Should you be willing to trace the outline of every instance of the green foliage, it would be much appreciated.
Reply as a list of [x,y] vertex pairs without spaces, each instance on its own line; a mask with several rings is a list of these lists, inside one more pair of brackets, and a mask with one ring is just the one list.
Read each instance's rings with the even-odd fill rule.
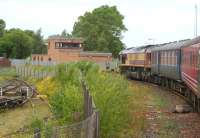
[[5,31],[6,24],[4,20],[0,19],[0,37],[2,37]]
[[34,40],[23,31],[19,29],[10,29],[0,40],[0,51],[1,57],[4,54],[6,54],[7,57],[12,58],[16,58],[20,59],[28,57],[30,55],[32,47],[32,41]]
[[54,114],[61,124],[69,123],[73,123],[74,121],[74,116],[73,116],[75,112],[80,112],[80,114],[84,114],[82,112],[83,104],[83,100],[82,95],[79,88],[75,86],[68,86],[65,90],[61,91],[59,91],[52,96],[50,98],[50,105],[52,106],[52,110]]
[[33,44],[32,53],[34,54],[38,54],[47,53],[47,45],[46,47],[43,40],[43,36],[41,34],[42,30],[40,29],[39,29],[35,32],[31,30],[27,30],[25,31],[33,40]]
[[31,128],[35,129],[36,128],[42,129],[41,128],[43,127],[43,123],[42,120],[41,120],[36,117],[34,117],[31,123]]
[[15,77],[17,75],[16,72],[15,68],[0,68],[0,76],[3,77]]
[[[118,136],[120,131],[127,127],[129,123],[129,113],[128,109],[129,103],[129,95],[128,82],[121,76],[116,74],[106,73],[101,72],[97,65],[90,62],[79,62],[75,63],[71,63],[66,65],[63,64],[58,66],[57,74],[55,80],[60,82],[63,86],[56,91],[54,95],[50,97],[49,101],[52,108],[54,114],[61,124],[74,122],[73,118],[73,114],[76,112],[82,113],[80,114],[83,115],[83,97],[82,93],[81,80],[84,79],[87,83],[89,87],[91,95],[93,96],[96,106],[100,113],[100,127],[102,137],[106,137],[113,138]],[[80,72],[84,72],[81,76]]]
[[128,127],[129,122],[130,118],[129,113],[129,95],[128,82],[121,76],[116,74],[104,73],[96,73],[96,71],[92,69],[87,73],[86,79],[87,77],[88,84],[93,97],[97,108],[99,109],[100,113],[101,136],[104,137],[114,138],[119,136],[120,131],[127,127]]
[[73,63],[71,64],[66,64],[68,65],[62,64],[57,66],[57,69],[56,76],[54,79],[55,81],[60,83],[61,85],[61,87],[57,89],[57,92],[53,92],[55,93],[49,98],[49,102],[52,108],[52,110],[54,114],[61,124],[74,122],[73,116],[75,112],[80,112],[78,113],[83,114],[83,101],[81,85],[80,80],[80,70],[74,66],[76,66],[77,65]]
[[47,48],[44,43],[43,38],[43,37],[41,34],[41,29],[39,29],[35,32],[31,30],[28,30],[24,31],[20,29],[15,29],[5,30],[6,24],[1,18],[0,20],[0,56],[6,56],[10,58],[16,58],[20,59],[28,57],[32,53],[36,54],[47,53]]
[[112,52],[112,54],[116,57],[118,54],[124,47],[123,43],[121,41],[122,36],[122,32],[127,30],[123,23],[123,19],[124,19],[123,15],[120,14],[116,7],[117,6],[108,7],[110,6],[102,6],[100,7],[95,9],[91,12],[87,12],[82,16],[79,17],[77,22],[75,22],[73,30],[72,35],[76,37],[83,37],[85,40],[85,47],[83,47],[87,50],[91,50],[108,52]]
[[52,133],[53,128],[53,124],[54,126],[53,122],[50,121],[45,123],[43,131],[44,135],[45,138],[50,138],[51,137],[53,132]]

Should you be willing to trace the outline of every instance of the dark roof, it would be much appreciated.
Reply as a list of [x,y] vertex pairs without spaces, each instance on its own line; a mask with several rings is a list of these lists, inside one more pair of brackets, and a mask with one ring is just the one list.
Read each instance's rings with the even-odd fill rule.
[[69,38],[61,36],[50,36],[49,35],[48,40],[52,40],[65,41],[75,42],[82,43],[84,42],[83,38]]
[[102,52],[90,51],[83,51],[85,52],[80,52],[80,55],[83,56],[112,56],[112,53],[108,53],[104,52],[106,53]]
[[138,47],[127,48],[127,49],[121,51],[119,54],[136,53],[144,53],[145,51],[150,52],[151,49],[155,47],[162,45],[160,44],[156,44],[154,45],[145,45]]
[[199,43],[200,43],[200,36],[197,37],[190,40],[185,43],[184,43],[183,47],[185,47]]
[[161,46],[156,47],[151,50],[152,51],[169,50],[174,50],[172,49],[176,50],[174,49],[180,49],[183,45],[189,41],[189,39],[185,39],[185,40],[176,41],[161,45]]

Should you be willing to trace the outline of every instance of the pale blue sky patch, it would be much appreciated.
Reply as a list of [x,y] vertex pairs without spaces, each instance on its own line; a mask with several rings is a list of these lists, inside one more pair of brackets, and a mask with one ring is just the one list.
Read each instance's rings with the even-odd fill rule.
[[194,19],[195,15],[194,8],[196,2],[199,8],[198,15],[198,31],[200,34],[200,1],[196,0],[0,0],[0,18],[4,19],[7,25],[7,29],[14,28],[29,29],[36,30],[42,27],[42,32],[45,37],[54,34],[60,34],[65,28],[68,32],[72,31],[74,22],[77,20],[78,16],[83,15],[87,11],[92,11],[93,9],[106,4],[111,6],[116,5],[121,13],[125,16],[124,22],[128,30],[124,35],[123,41],[127,47],[137,46],[152,43],[160,43],[194,37]]

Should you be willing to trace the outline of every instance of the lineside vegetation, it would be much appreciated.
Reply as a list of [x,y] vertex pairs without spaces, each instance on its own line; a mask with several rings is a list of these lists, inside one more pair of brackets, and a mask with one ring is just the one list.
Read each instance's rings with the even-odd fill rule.
[[[85,80],[93,97],[96,106],[100,113],[100,131],[101,137],[110,138],[114,138],[119,136],[121,131],[127,127],[128,127],[130,121],[129,106],[130,92],[127,80],[120,75],[113,73],[102,72],[96,64],[89,62],[85,62],[80,62],[66,64],[63,64],[56,66],[56,75],[53,77],[48,77],[38,81],[35,81],[38,91],[42,94],[47,95],[49,103],[51,107],[52,112],[56,119],[56,125],[66,125],[74,123],[83,120],[83,104],[82,81]],[[33,126],[37,127],[37,123],[41,129],[43,127],[36,118],[35,120],[36,122],[33,121]],[[78,118],[74,116],[78,114]]]

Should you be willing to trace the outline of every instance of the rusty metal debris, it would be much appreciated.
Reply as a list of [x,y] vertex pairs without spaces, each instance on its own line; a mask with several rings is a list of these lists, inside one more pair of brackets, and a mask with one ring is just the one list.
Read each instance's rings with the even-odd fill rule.
[[11,108],[21,105],[22,105],[28,101],[31,98],[35,95],[37,94],[37,92],[34,87],[30,85],[26,82],[22,80],[16,79],[12,79],[7,81],[3,83],[5,84],[0,85],[0,109]]

